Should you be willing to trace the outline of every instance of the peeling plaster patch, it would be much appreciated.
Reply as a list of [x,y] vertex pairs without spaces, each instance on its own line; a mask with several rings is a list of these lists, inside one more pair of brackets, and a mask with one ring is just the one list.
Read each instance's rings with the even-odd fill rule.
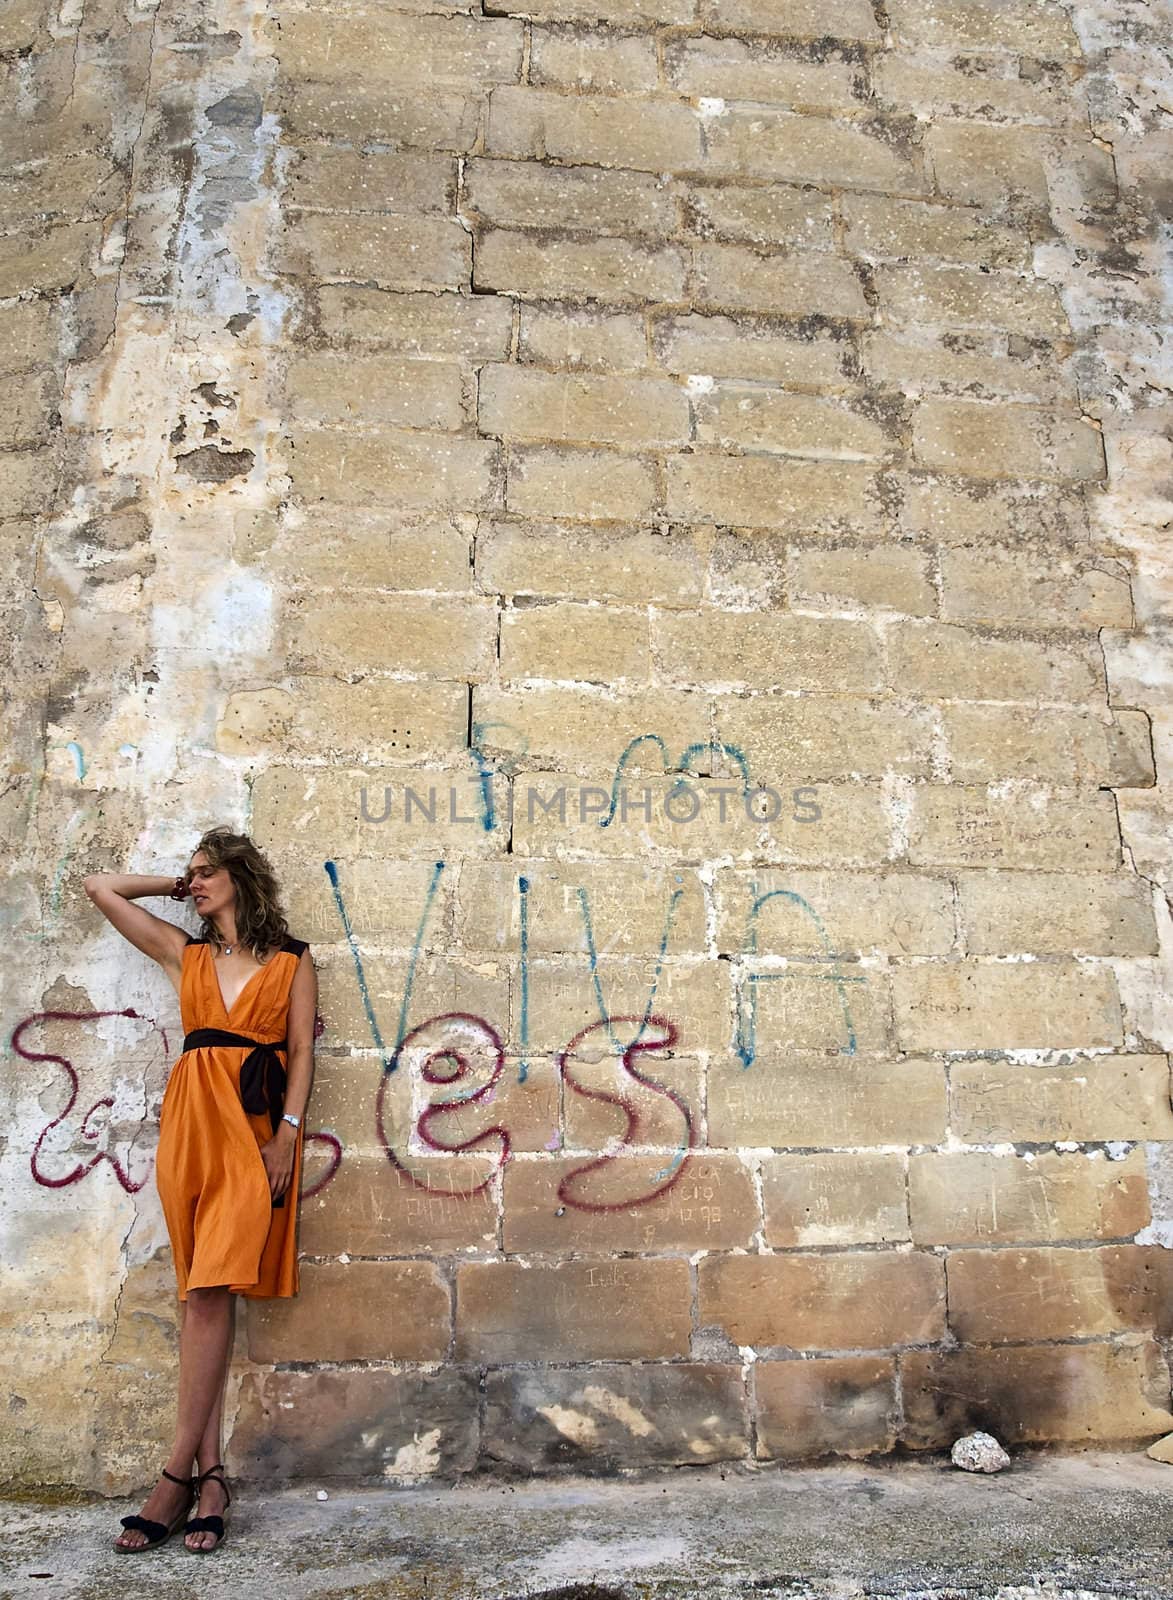
[[386,1479],[401,1478],[429,1477],[435,1474],[440,1464],[440,1450],[441,1430],[434,1427],[421,1436],[416,1434],[411,1444],[399,1447],[393,1461],[384,1466],[383,1475]]
[[599,1386],[591,1385],[583,1389],[583,1396],[587,1403],[610,1416],[637,1437],[647,1437],[657,1432],[654,1424],[639,1411],[630,1401]]
[[1145,1146],[1146,1167],[1152,1219],[1149,1225],[1134,1236],[1136,1244],[1152,1244],[1173,1249],[1173,1142],[1148,1142]]
[[598,1428],[594,1420],[582,1413],[556,1404],[536,1408],[539,1415],[543,1417],[564,1437],[583,1448],[591,1448],[598,1443]]

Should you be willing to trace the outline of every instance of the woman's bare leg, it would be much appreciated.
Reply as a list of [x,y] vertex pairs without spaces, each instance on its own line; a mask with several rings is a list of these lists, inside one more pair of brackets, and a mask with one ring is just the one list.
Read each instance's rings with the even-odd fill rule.
[[[232,1296],[226,1287],[189,1289],[181,1321],[177,1430],[165,1468],[177,1477],[189,1478],[198,1449],[212,1419],[221,1406],[230,1348],[232,1321]],[[143,1518],[170,1524],[184,1504],[186,1489],[162,1477],[140,1511]],[[140,1530],[126,1529],[115,1542],[131,1549],[147,1542]]]
[[[196,1457],[197,1471],[202,1473],[221,1463],[223,1410],[228,1371],[228,1362],[226,1359],[223,1379],[217,1399],[197,1448]],[[201,1488],[197,1515],[202,1516],[220,1515],[224,1512],[227,1495],[216,1478],[210,1478]],[[184,1540],[188,1548],[213,1548],[218,1541],[214,1533],[206,1531],[188,1534]],[[233,1344],[236,1298],[234,1294],[231,1299],[229,1332],[227,1350],[230,1357]]]

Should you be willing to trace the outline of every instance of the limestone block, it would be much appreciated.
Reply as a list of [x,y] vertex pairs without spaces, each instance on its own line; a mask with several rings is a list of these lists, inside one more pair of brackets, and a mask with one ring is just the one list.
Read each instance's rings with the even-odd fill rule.
[[493,523],[483,527],[476,543],[477,572],[482,589],[505,594],[536,594],[554,597],[695,606],[704,589],[705,555],[700,539],[686,529],[672,529],[666,534],[643,529],[564,527],[547,523]]
[[31,291],[48,293],[88,285],[92,276],[92,265],[101,246],[101,228],[96,222],[70,222],[33,234],[12,234],[0,240],[0,299]]
[[624,679],[647,682],[651,671],[647,613],[595,606],[557,603],[508,611],[502,614],[500,645],[501,676],[505,680],[544,678],[609,684]]
[[930,1253],[861,1252],[857,1253],[709,1256],[698,1265],[700,1323],[722,1327],[737,1345],[804,1350],[878,1349],[937,1340],[944,1332],[945,1301],[944,1262]]
[[[414,944],[435,863],[418,859],[402,860],[340,856],[332,857],[342,891],[347,922],[363,948],[369,944],[409,951]],[[290,924],[315,946],[340,942],[347,935],[333,886],[324,869],[315,874],[299,873],[293,877],[286,894]],[[453,875],[446,871],[436,881],[429,912],[429,926],[447,936],[452,930]],[[313,1095],[317,1107],[317,1079]]]
[[654,468],[643,460],[602,450],[532,446],[511,449],[505,508],[524,517],[546,516],[572,519],[632,521],[652,511],[658,498]]
[[950,1327],[959,1341],[966,1344],[992,1344],[1097,1337],[1133,1329],[1154,1328],[1156,1279],[1150,1263],[1150,1251],[1133,1244],[1092,1249],[953,1250],[946,1260]]
[[568,1089],[564,1096],[563,1120],[566,1147],[609,1154],[627,1137],[633,1112],[636,1118],[635,1128],[641,1140],[662,1146],[672,1153],[653,1170],[662,1174],[678,1157],[682,1141],[681,1104],[688,1109],[697,1145],[704,1145],[701,1129],[701,1109],[704,1104],[705,1070],[700,1060],[677,1054],[634,1058],[640,1074],[655,1085],[655,1092],[644,1092],[625,1068],[622,1056],[613,1054],[592,1062],[587,1075],[579,1064],[574,1070],[575,1082],[587,1083],[593,1094],[589,1096]]
[[582,20],[589,23],[598,21],[620,27],[642,27],[652,24],[690,23],[694,18],[695,0],[523,0],[523,4],[502,4],[501,9],[507,11],[515,10],[524,16],[545,20]]
[[587,1369],[550,1367],[489,1372],[482,1448],[490,1460],[525,1471],[570,1467],[613,1471],[631,1466],[695,1465],[739,1458],[746,1454],[748,1430],[740,1367],[693,1363],[625,1365],[612,1362]]
[[786,1248],[898,1242],[910,1239],[904,1157],[896,1154],[852,1152],[770,1156],[762,1162],[761,1173],[765,1223],[763,1237],[768,1245]]
[[843,404],[813,396],[723,382],[697,397],[694,405],[698,443],[829,459],[854,461],[879,459],[894,447],[894,442],[875,421]]
[[818,62],[787,55],[755,38],[752,43],[728,37],[694,37],[669,40],[664,54],[668,80],[682,95],[754,102],[806,111],[856,109],[860,103],[856,96],[856,68],[845,58],[832,56]]
[[[280,838],[282,851],[321,859],[322,843],[327,840],[330,858],[349,857],[358,860],[390,858],[399,859],[448,853],[458,839],[462,853],[492,855],[505,847],[501,830],[486,831],[475,808],[478,786],[465,765],[437,773],[406,765],[309,768],[272,764],[259,774],[252,785],[252,835],[268,850]],[[408,816],[407,789],[421,798]],[[424,808],[430,805],[434,820],[428,822]],[[472,814],[473,822],[464,824],[465,814]]]
[[358,213],[306,213],[299,214],[288,226],[280,258],[287,270],[320,279],[354,279],[387,289],[424,290],[459,289],[468,285],[471,265],[471,242],[466,231],[452,218]]
[[1130,874],[1055,872],[960,872],[956,876],[960,922],[967,950],[972,955],[1017,953],[1140,956],[1157,954],[1157,939],[1150,886]]
[[985,267],[1023,268],[1029,263],[1030,241],[1017,229],[992,222],[988,215],[967,208],[862,194],[847,194],[842,201],[848,250],[873,260],[926,258]]
[[469,380],[459,365],[435,360],[410,360],[394,355],[330,352],[299,353],[288,365],[286,384],[288,414],[292,420],[349,423],[360,428],[364,422],[457,431],[467,423],[465,392]]
[[[645,762],[659,760],[658,747],[645,745],[643,774],[627,761],[624,781],[616,785],[614,766],[594,769],[565,784],[548,773],[520,773],[515,781],[514,848],[520,854],[665,859],[683,865],[703,862],[718,854],[735,863],[785,863],[810,866],[872,866],[891,858],[893,824],[879,790],[855,783],[789,787],[772,797],[726,779],[656,777]],[[616,797],[613,817],[601,826],[613,789]],[[613,749],[623,744],[615,731]]]
[[[654,38],[648,35],[606,33],[589,21],[585,27],[551,24],[532,27],[529,81],[537,85],[622,93],[655,90],[658,79],[658,64]],[[591,9],[591,18],[601,13],[597,5]]]
[[0,373],[25,371],[53,364],[58,350],[58,328],[54,306],[43,300],[16,302],[0,313]]
[[673,457],[667,461],[667,508],[669,515],[684,521],[777,528],[802,532],[854,530],[874,531],[879,527],[881,512],[872,471],[864,464],[847,462],[817,463],[757,456],[731,457],[708,453]]
[[694,246],[691,291],[694,305],[706,311],[757,311],[776,316],[802,317],[815,315],[864,322],[869,314],[860,283],[849,263],[833,257],[761,254],[733,244],[700,243]]
[[553,374],[518,366],[494,365],[481,369],[478,418],[481,433],[506,438],[600,444],[637,449],[686,443],[690,428],[688,399],[682,386],[670,379],[622,377],[599,374]]
[[493,442],[452,436],[430,437],[406,431],[373,428],[361,431],[324,430],[318,431],[292,430],[290,472],[294,489],[306,502],[321,501],[384,510],[389,503],[412,511],[440,507],[456,510],[487,509],[498,502],[499,447]]
[[975,1140],[1161,1140],[1173,1137],[1169,1063],[1164,1055],[1102,1055],[1074,1061],[1068,1066],[1030,1066],[1006,1062],[957,1062],[950,1068],[953,1115],[959,1138]]
[[975,1425],[992,1431],[1006,1444],[1146,1439],[1170,1426],[1168,1366],[1156,1342],[1134,1344],[1026,1345],[1015,1347],[911,1352],[902,1358],[905,1419],[902,1439],[911,1449],[942,1449]]
[[887,703],[841,695],[788,695],[715,696],[714,716],[719,738],[743,751],[758,781],[793,782],[858,775],[882,777],[891,771],[926,777],[930,774],[934,728],[932,714],[922,707],[894,717]]
[[953,327],[991,327],[1032,337],[1063,338],[1070,332],[1066,317],[1054,286],[1006,272],[971,270],[965,267],[905,265],[881,267],[876,276],[884,315],[899,323],[943,325]]
[[[655,1058],[645,1053],[648,1044],[663,1036],[664,1030],[644,1021],[650,1011],[673,1022],[678,1032],[673,1048],[688,1054],[697,1050],[727,1050],[732,1032],[729,978],[718,963],[692,959],[617,958],[603,951],[594,964],[577,957],[532,957],[528,964],[528,1040],[538,1052],[559,1050],[586,1030],[593,1029],[579,1049],[593,1056],[642,1041],[646,1049],[635,1058],[637,1066],[655,1076]],[[521,1048],[521,998],[515,994],[509,1037],[512,1047]],[[670,1119],[682,1130],[685,1119],[677,1112]],[[583,1069],[584,1080],[598,1076]]]
[[653,325],[653,341],[657,357],[667,371],[747,379],[773,380],[782,383],[808,383],[828,388],[843,387],[851,347],[828,329],[797,330],[719,316],[689,314],[658,317]]
[[980,1152],[915,1154],[910,1158],[909,1189],[913,1237],[920,1244],[974,1244],[1073,1241],[1130,1238],[1149,1221],[1149,1202],[1143,1152],[1137,1149],[1121,1161],[1108,1161],[1099,1153],[1040,1153],[1029,1159],[1018,1155]]
[[503,227],[532,227],[538,220],[543,227],[608,235],[631,233],[670,233],[676,230],[677,207],[669,189],[648,173],[606,170],[596,167],[553,167],[533,161],[476,159],[466,164],[463,213]]
[[824,1359],[756,1362],[754,1368],[758,1459],[804,1460],[832,1454],[851,1456],[892,1450],[900,1417],[895,1392],[895,1363],[891,1357],[844,1357]]
[[42,443],[48,438],[60,399],[60,387],[55,374],[47,371],[0,380],[0,448],[7,450]]
[[832,250],[835,244],[833,207],[830,200],[815,196],[810,190],[776,184],[752,187],[723,182],[689,185],[683,195],[686,222],[690,230],[704,239],[725,238],[762,246],[780,246]]
[[336,1262],[306,1263],[301,1270],[299,1295],[293,1300],[248,1303],[248,1339],[250,1359],[256,1362],[282,1362],[295,1353],[301,1362],[338,1362],[372,1360],[437,1361],[445,1357],[450,1339],[450,1307],[448,1290],[434,1263],[427,1261],[352,1261],[346,1264]]
[[457,163],[452,156],[429,153],[349,150],[313,142],[298,148],[288,176],[286,193],[289,205],[338,212],[377,212],[450,215],[454,207],[457,187]]
[[1107,794],[1072,795],[1040,791],[1028,797],[992,794],[985,788],[926,786],[919,788],[914,796],[908,848],[909,860],[916,865],[946,865],[1011,869],[1034,868],[1057,870],[1113,872],[1120,863],[1119,826],[1112,797]]
[[228,1459],[231,1470],[272,1479],[367,1479],[378,1483],[471,1471],[477,1454],[477,1375],[450,1367],[433,1372],[397,1372],[382,1368],[286,1370],[248,1373],[243,1379]]
[[521,310],[518,355],[520,361],[551,368],[600,368],[612,371],[643,368],[648,365],[647,343],[643,319],[633,314],[525,306]]
[[562,95],[526,86],[495,90],[491,97],[486,143],[487,153],[518,158],[534,158],[656,172],[695,172],[701,167],[701,122],[692,107],[680,102],[598,95]]
[[787,590],[792,604],[807,610],[842,610],[850,606],[885,608],[915,616],[934,614],[937,602],[927,550],[911,545],[881,546],[792,545],[787,556]]
[[662,668],[680,683],[736,684],[762,688],[815,691],[829,689],[847,693],[866,693],[879,685],[880,662],[877,638],[869,625],[842,620],[727,612],[716,608],[693,616],[670,612],[652,619],[653,648]]
[[523,24],[512,19],[381,12],[342,14],[312,11],[293,13],[282,19],[277,55],[282,74],[289,79],[307,79],[317,82],[388,82],[410,86],[425,80],[428,84],[465,86],[515,82],[520,74],[523,43]]
[[[382,1151],[370,1154],[347,1148],[337,1174],[321,1193],[301,1202],[301,1248],[309,1255],[387,1256],[404,1251],[439,1253],[495,1247],[497,1231],[496,1208],[487,1186],[493,1163],[487,1157],[453,1156],[393,1164]],[[372,1063],[372,1076],[380,1071],[378,1063]]]
[[862,342],[862,366],[870,381],[913,398],[923,394],[956,393],[975,398],[1074,404],[1073,382],[1061,363],[1068,346],[989,330],[954,331],[943,336],[937,329],[912,327],[867,335]]
[[781,35],[796,38],[822,39],[828,37],[849,40],[871,41],[877,38],[878,31],[872,7],[863,0],[789,0],[703,0],[702,18],[706,26],[716,33],[744,31],[753,34]]
[[888,1058],[774,1051],[768,1040],[763,1040],[759,1057],[746,1069],[732,1056],[711,1063],[708,1088],[709,1142],[715,1146],[796,1147],[934,1144],[944,1137],[946,1118],[945,1069],[937,1062],[913,1059],[896,1062]]
[[60,469],[55,452],[51,449],[36,449],[17,452],[0,452],[0,501],[6,518],[33,517],[45,509],[52,498]]
[[547,238],[533,234],[492,229],[479,238],[475,255],[473,281],[478,289],[540,298],[579,297],[606,302],[679,301],[683,295],[685,265],[681,252],[673,247],[654,248],[623,239]]
[[959,65],[947,65],[945,61],[910,58],[907,54],[895,52],[874,62],[873,77],[877,99],[884,110],[905,114],[911,110],[928,120],[952,117],[1003,121],[1015,123],[1061,124],[1075,119],[1067,78],[1055,68],[1045,73],[1037,71],[1037,63],[1029,63],[1033,76],[1019,72],[1020,62],[1002,57],[983,55],[958,57]]
[[294,589],[321,589],[334,586],[381,587],[397,591],[417,590],[467,592],[471,585],[470,554],[472,523],[466,518],[441,514],[433,517],[362,510],[349,506],[335,511],[317,507],[294,511],[288,509],[281,517],[265,512],[241,511],[235,520],[234,559],[244,565],[263,563],[266,573]]
[[582,1157],[561,1157],[509,1163],[504,1178],[504,1250],[528,1256],[587,1252],[632,1251],[644,1256],[664,1252],[742,1248],[749,1246],[761,1222],[751,1173],[737,1156],[678,1150],[619,1155],[588,1172]]
[[1102,440],[1099,431],[1075,417],[1039,408],[942,399],[924,401],[916,408],[913,437],[915,457],[926,466],[949,472],[996,478],[1046,478],[1064,480],[1091,480],[1105,476]]
[[760,870],[750,874],[734,869],[717,869],[714,881],[717,949],[734,955],[743,953],[753,938],[761,954],[823,956],[884,950],[896,954],[945,954],[954,947],[954,927],[951,886],[946,880],[902,872],[885,876],[867,873]]
[[1103,667],[1099,650],[1083,640],[1058,642],[1010,632],[1004,633],[926,620],[895,622],[886,632],[891,686],[896,693],[975,700],[1097,702],[1104,694]]
[[474,361],[504,359],[509,353],[512,327],[512,307],[508,299],[450,293],[390,293],[357,285],[323,285],[316,291],[317,319],[322,336],[329,342],[346,345],[367,343],[413,355],[425,354],[431,359],[451,357]]
[[1006,50],[1046,59],[1078,56],[1079,44],[1065,9],[1051,0],[943,0],[928,10],[916,0],[892,0],[889,12],[895,37],[901,44],[959,49]]
[[1072,545],[1087,542],[1087,513],[1081,488],[1047,483],[1013,485],[993,480],[953,480],[929,477],[906,478],[898,483],[901,503],[898,519],[900,527],[909,534],[934,537],[946,546],[986,543],[1000,549],[1010,543],[1045,541],[1049,552],[1057,550],[1059,561],[1068,556]]
[[558,1350],[565,1358],[581,1360],[647,1360],[688,1354],[690,1288],[688,1263],[682,1259],[602,1259],[527,1267],[511,1262],[461,1264],[457,1270],[457,1359],[491,1363],[532,1360],[534,1350]]
[[315,597],[312,603],[290,602],[283,619],[283,648],[292,667],[321,671],[355,671],[363,668],[460,678],[486,676],[495,653],[497,624],[495,605],[481,598],[440,600],[411,596],[369,594]]
[[908,1051],[1001,1048],[1085,1047],[1121,1044],[1123,1037],[1119,995],[1112,970],[1067,962],[990,965],[971,961],[900,967],[892,973],[899,1045]]
[[598,943],[615,955],[654,955],[661,949],[667,924],[672,950],[692,950],[703,946],[705,935],[705,897],[697,875],[648,864],[580,861],[572,865],[530,858],[521,867],[513,861],[473,862],[461,866],[459,894],[459,936],[467,950],[518,951],[522,905],[517,879],[525,876],[526,948],[535,954],[589,953],[587,919]]
[[427,755],[463,753],[467,747],[467,688],[463,682],[420,683],[373,678],[357,683],[342,682],[328,675],[306,674],[295,680],[290,732],[286,748],[292,753],[382,761],[417,759]]
[[1090,631],[1105,627],[1130,629],[1134,622],[1128,573],[1082,560],[1064,560],[1052,547],[1040,545],[1024,548],[963,545],[941,552],[942,619],[952,622],[983,622],[1001,626],[1085,628]]
[[[617,766],[633,742],[654,735],[628,753],[622,769],[627,772],[660,774],[669,766],[676,771],[685,750],[709,739],[708,707],[700,696],[675,689],[635,689],[615,694],[584,688],[528,685],[523,691],[487,685],[473,689],[474,726],[480,727],[480,749],[496,764],[501,756],[530,759],[555,770],[534,775],[542,780],[559,779],[564,772],[601,773],[609,795]],[[523,794],[516,804],[519,823],[527,808]],[[592,834],[602,834],[596,818]]]
[[329,80],[324,82],[300,81],[285,83],[278,97],[283,128],[291,134],[312,138],[395,143],[399,148],[466,153],[477,141],[484,97],[441,87],[421,90],[402,83],[383,86],[369,80]]
[[1124,713],[1109,721],[1081,712],[1011,707],[949,705],[941,708],[942,726],[949,746],[952,775],[960,783],[992,782],[1005,777],[1025,778],[1062,785],[1115,787],[1152,785],[1154,776],[1148,721],[1144,713]]
[[1037,130],[1020,126],[1008,127],[940,121],[926,135],[926,151],[940,194],[965,203],[1000,207],[1016,203],[1045,209],[1049,196],[1042,144]]
[[775,180],[900,194],[924,192],[925,186],[918,139],[903,122],[874,123],[877,132],[868,132],[851,121],[792,114],[772,109],[734,106],[706,125],[706,167],[708,171]]

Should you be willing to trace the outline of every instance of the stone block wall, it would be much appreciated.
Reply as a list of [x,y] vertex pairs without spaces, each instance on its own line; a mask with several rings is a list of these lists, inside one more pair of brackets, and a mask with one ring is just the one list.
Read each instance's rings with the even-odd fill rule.
[[213,821],[251,831],[280,871],[293,932],[313,943],[322,1012],[301,1223],[302,1295],[242,1314],[231,1381],[229,1462],[239,1471],[400,1481],[475,1471],[781,1461],[941,1447],[975,1424],[1014,1444],[1144,1440],[1172,1428],[1173,1248],[1170,777],[1169,366],[1162,346],[1168,39],[1153,8],[1108,0],[553,0],[511,5],[26,0],[0,18],[5,166],[0,178],[0,534],[7,557],[4,831],[7,838],[3,1324],[13,1398],[0,1478],[116,1488],[143,1481],[167,1431],[175,1360],[173,1281],[150,1170],[155,1121],[178,1024],[170,985],[98,918],[79,888],[91,870],[176,871]]

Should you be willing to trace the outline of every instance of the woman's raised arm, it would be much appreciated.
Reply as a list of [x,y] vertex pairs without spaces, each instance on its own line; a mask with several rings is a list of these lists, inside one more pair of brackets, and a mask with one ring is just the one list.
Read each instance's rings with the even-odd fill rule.
[[102,913],[128,941],[169,970],[178,971],[188,935],[175,924],[132,903],[140,897],[169,895],[176,884],[176,877],[129,874],[100,874],[88,875],[83,881],[84,891]]

